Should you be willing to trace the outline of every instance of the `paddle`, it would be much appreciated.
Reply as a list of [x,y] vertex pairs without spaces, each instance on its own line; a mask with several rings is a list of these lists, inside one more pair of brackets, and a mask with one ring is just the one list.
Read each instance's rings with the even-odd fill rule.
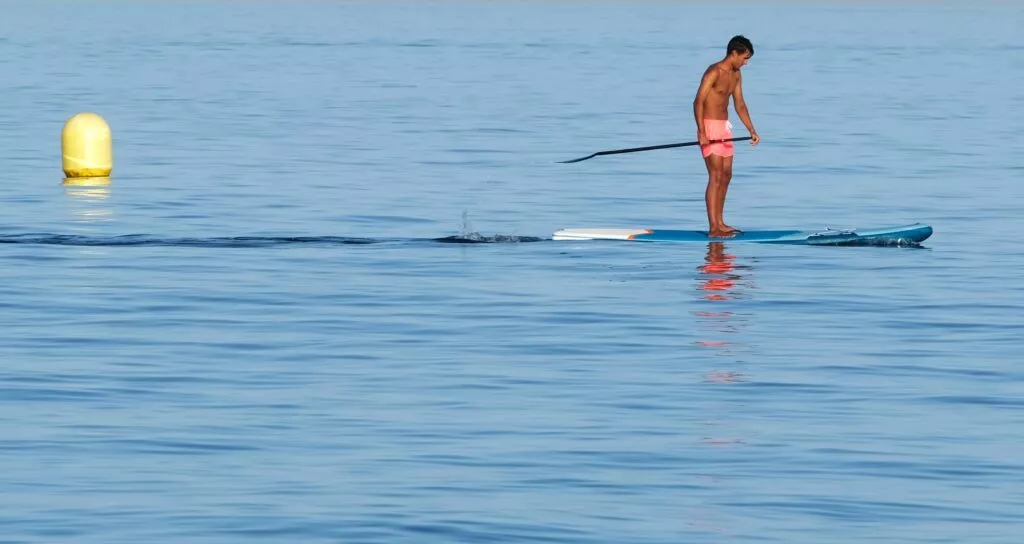
[[[637,152],[699,145],[699,141],[693,141],[693,142],[677,143],[642,147],[603,151],[597,152],[587,156],[567,161],[557,161],[560,163],[574,163],[583,161],[598,156]],[[718,143],[750,140],[752,137],[739,137],[728,139],[710,140],[710,144]]]

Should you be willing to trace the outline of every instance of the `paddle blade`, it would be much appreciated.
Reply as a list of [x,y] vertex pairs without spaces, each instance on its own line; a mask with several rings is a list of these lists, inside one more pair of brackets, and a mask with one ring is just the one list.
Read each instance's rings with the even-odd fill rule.
[[587,160],[594,157],[598,155],[599,154],[595,153],[590,155],[583,157],[571,160],[563,161],[556,161],[559,163],[566,164],[571,163],[575,163]]

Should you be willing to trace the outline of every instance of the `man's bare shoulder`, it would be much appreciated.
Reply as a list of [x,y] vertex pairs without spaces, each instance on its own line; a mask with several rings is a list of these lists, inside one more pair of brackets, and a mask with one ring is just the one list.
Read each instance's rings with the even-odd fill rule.
[[703,74],[702,79],[707,79],[711,78],[712,79],[716,77],[719,72],[718,67],[718,63],[713,63],[707,67]]

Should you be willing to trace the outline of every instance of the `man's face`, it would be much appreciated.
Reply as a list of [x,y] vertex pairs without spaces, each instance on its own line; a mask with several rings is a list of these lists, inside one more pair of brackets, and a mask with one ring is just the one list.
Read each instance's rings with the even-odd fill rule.
[[739,53],[734,51],[731,54],[732,65],[737,69],[741,68],[747,64],[752,55],[750,52]]

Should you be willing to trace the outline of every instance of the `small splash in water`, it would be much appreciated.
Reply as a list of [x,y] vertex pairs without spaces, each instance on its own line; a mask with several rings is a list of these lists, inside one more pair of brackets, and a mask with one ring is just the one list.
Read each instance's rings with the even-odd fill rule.
[[461,236],[465,236],[473,234],[473,227],[468,215],[468,210],[464,209],[462,213],[462,222],[460,232]]
[[524,236],[508,235],[497,234],[493,236],[485,236],[474,230],[467,210],[464,209],[462,213],[460,234],[456,235],[439,238],[434,238],[433,241],[443,243],[468,244],[516,243],[537,242],[546,240],[543,238]]

